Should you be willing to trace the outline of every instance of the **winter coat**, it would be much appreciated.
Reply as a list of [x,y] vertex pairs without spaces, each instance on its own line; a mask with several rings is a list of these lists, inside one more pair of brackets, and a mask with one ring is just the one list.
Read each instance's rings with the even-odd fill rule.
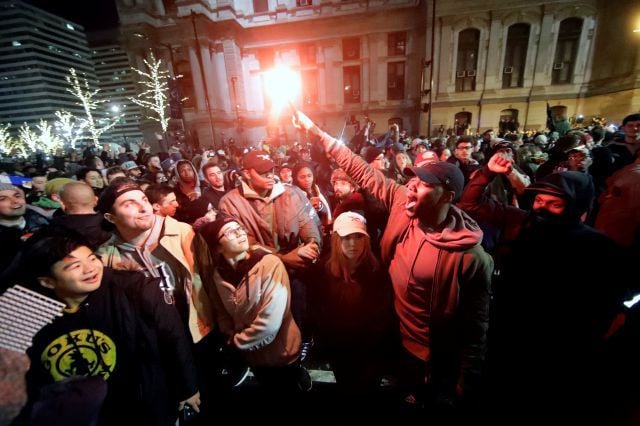
[[[32,363],[27,378],[29,401],[22,419],[27,424],[29,410],[41,395],[43,387],[73,376],[101,376],[107,383],[107,394],[100,416],[101,424],[171,425],[175,423],[178,403],[195,394],[197,390],[197,378],[189,339],[175,309],[164,301],[156,279],[145,278],[141,273],[118,271],[105,268],[101,285],[82,302],[77,312],[65,314],[44,327],[34,338],[33,346],[27,351]],[[50,407],[50,415],[63,416]]]
[[[164,220],[164,229],[158,243],[180,263],[189,279],[182,283],[184,292],[188,295],[188,313],[182,313],[183,317],[188,317],[188,327],[195,344],[211,331],[214,321],[213,310],[209,296],[213,273],[211,257],[207,246],[201,237],[197,236],[190,225],[177,221],[167,216]],[[114,235],[111,239],[101,246],[97,252],[101,257],[104,264],[115,269],[128,269],[122,261],[122,257],[116,244],[118,237]]]

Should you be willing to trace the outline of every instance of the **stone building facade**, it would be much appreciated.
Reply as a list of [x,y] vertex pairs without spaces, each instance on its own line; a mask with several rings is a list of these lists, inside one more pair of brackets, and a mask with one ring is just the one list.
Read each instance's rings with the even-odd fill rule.
[[545,128],[548,105],[553,115],[586,119],[599,114],[614,123],[640,106],[640,33],[634,33],[630,17],[640,14],[638,3],[633,0],[618,0],[614,7],[603,0],[484,0],[117,0],[121,24],[121,40],[133,64],[140,66],[151,48],[170,65],[174,74],[184,76],[178,81],[183,95],[189,98],[183,105],[183,120],[173,122],[196,136],[202,146],[211,145],[213,131],[215,143],[232,136],[247,145],[268,137],[291,140],[297,138],[286,113],[275,120],[269,117],[270,104],[263,87],[263,71],[284,64],[300,74],[304,87],[295,102],[331,133],[348,138],[367,116],[377,124],[376,133],[383,133],[391,122],[399,122],[411,134],[464,133],[495,129],[541,130]]

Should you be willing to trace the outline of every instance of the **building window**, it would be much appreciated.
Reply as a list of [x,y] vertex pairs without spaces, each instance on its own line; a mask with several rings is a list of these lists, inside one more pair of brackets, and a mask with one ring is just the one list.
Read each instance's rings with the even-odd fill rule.
[[550,111],[551,117],[554,123],[562,121],[566,119],[567,119],[567,107],[563,105],[558,105],[550,108],[551,112]]
[[518,119],[518,115],[519,111],[516,109],[505,109],[500,112],[499,130],[502,135],[509,132],[516,132],[519,126]]
[[344,96],[344,103],[360,103],[360,66],[347,66],[343,68]]
[[312,0],[296,0],[296,6],[298,7],[311,6],[312,4]]
[[403,119],[400,117],[393,117],[388,120],[388,126],[389,128],[396,123],[401,131],[403,128]]
[[268,0],[253,0],[253,7],[254,13],[261,13],[268,12]]
[[475,91],[476,82],[477,60],[479,47],[480,31],[476,29],[467,29],[459,33],[456,74],[456,92]]
[[406,51],[406,32],[396,32],[388,34],[388,56],[392,56],[405,55]]
[[564,84],[571,83],[578,49],[579,41],[583,23],[582,19],[576,18],[569,18],[561,21],[558,37],[552,73],[552,84]]
[[314,43],[304,44],[300,45],[299,49],[299,53],[300,61],[301,65],[316,65],[317,61],[316,60],[316,47]]
[[303,101],[304,105],[316,105],[318,102],[318,74],[317,70],[313,69],[314,70],[302,70],[302,91]]
[[343,54],[343,60],[355,60],[360,59],[360,38],[347,38],[342,40]]
[[524,87],[524,72],[526,60],[530,29],[530,25],[521,23],[510,26],[508,32],[505,56],[503,72],[503,88]]
[[404,82],[405,66],[405,62],[392,62],[388,63],[387,84],[387,100],[402,100],[404,97]]
[[183,76],[175,81],[177,81],[180,93],[183,98],[182,106],[186,108],[196,108],[196,102],[193,78],[192,77],[191,68],[189,62],[185,61],[176,62],[176,74]]
[[457,112],[454,117],[454,130],[456,135],[458,136],[467,134],[469,128],[471,123],[472,114],[469,112]]

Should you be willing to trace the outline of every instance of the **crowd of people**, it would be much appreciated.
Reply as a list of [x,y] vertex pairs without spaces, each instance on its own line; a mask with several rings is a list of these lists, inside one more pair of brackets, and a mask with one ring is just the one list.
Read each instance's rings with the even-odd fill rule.
[[555,419],[629,425],[640,419],[635,361],[640,353],[634,265],[640,255],[640,155],[640,113],[627,116],[616,134],[597,126],[565,132],[496,135],[490,128],[480,135],[410,139],[396,124],[377,139],[365,128],[346,145],[319,128],[308,116],[297,110],[292,119],[306,145],[241,147],[232,142],[219,150],[195,151],[184,145],[153,153],[143,144],[137,153],[124,151],[114,158],[89,146],[80,159],[53,166],[42,161],[15,163],[0,185],[0,268],[2,291],[16,283],[65,303],[64,315],[38,331],[28,352],[30,367],[26,375],[26,402],[13,423],[43,425],[54,415],[66,424],[175,424],[176,418],[195,411],[194,424],[208,424],[219,415],[220,403],[251,370],[269,402],[304,394],[312,388],[307,362],[327,363],[334,374],[343,407],[362,410],[383,386],[396,388],[397,406],[431,419],[505,418],[515,422]]

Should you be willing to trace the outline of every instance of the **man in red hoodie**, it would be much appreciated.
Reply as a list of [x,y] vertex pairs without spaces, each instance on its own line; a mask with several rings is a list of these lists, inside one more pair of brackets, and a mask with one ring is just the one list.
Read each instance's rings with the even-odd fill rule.
[[401,340],[405,355],[403,380],[413,396],[412,401],[422,402],[436,409],[428,412],[438,413],[440,408],[447,410],[460,402],[468,402],[478,381],[486,350],[486,335],[489,318],[489,292],[493,261],[481,246],[482,232],[476,223],[464,212],[453,205],[463,191],[464,178],[459,168],[452,164],[443,162],[405,169],[405,174],[411,178],[405,187],[387,178],[335,139],[322,131],[303,113],[297,112],[293,123],[319,138],[324,148],[356,183],[369,191],[384,204],[389,213],[386,228],[381,240],[381,256],[384,265],[388,266],[395,294],[395,309],[399,319]]

